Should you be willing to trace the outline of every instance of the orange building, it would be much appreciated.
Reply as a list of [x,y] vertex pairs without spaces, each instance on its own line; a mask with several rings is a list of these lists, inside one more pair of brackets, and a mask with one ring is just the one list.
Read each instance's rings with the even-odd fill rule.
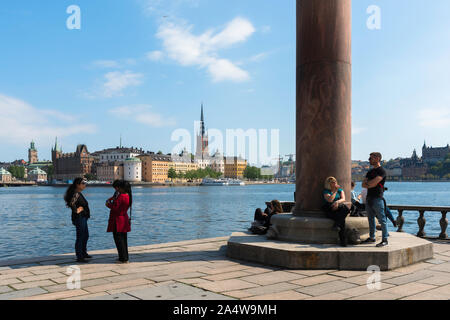
[[247,160],[243,159],[239,157],[227,157],[225,158],[224,171],[224,178],[240,179],[244,177],[244,172],[247,166]]
[[168,175],[169,165],[171,161],[171,157],[166,155],[160,154],[148,153],[137,157],[142,161],[142,181],[156,183],[163,183],[168,179]]

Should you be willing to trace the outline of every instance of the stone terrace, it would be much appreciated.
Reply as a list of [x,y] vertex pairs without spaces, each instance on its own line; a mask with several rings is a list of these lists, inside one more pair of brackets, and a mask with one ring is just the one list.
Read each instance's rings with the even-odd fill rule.
[[21,260],[0,262],[0,300],[55,300],[64,299],[133,300],[137,299],[152,300],[200,300],[212,299],[277,300],[390,300],[403,299],[407,300],[450,299],[450,242],[434,241],[434,258],[429,260],[405,267],[381,273],[381,289],[369,290],[366,284],[370,274],[364,271],[312,270],[293,270],[267,266],[230,259],[226,255],[226,248],[228,237],[215,238],[133,247],[129,249],[131,262],[127,264],[115,264],[116,250],[90,251],[93,258],[89,264],[78,264],[81,270],[81,289],[67,290],[68,266],[77,265],[72,254],[59,255]]

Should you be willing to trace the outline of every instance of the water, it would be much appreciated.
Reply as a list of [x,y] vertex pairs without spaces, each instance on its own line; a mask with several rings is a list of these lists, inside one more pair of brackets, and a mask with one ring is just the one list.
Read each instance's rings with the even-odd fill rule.
[[[132,217],[132,231],[129,235],[128,246],[132,246],[224,236],[229,236],[232,232],[246,230],[252,221],[255,208],[265,208],[265,202],[274,199],[282,201],[293,201],[294,185],[250,185],[244,186],[200,187],[134,187],[133,192],[134,201]],[[66,208],[62,198],[66,188],[56,187],[23,187],[19,188],[0,188],[0,223],[2,227],[0,242],[0,260],[40,256],[74,252],[75,229],[71,222],[70,210]],[[385,195],[389,204],[440,206],[450,206],[450,183],[423,183],[403,182],[401,183],[387,183],[388,190]],[[90,235],[88,250],[108,249],[115,248],[111,232],[106,234],[109,210],[104,204],[106,199],[113,195],[112,187],[89,187],[83,192],[89,202],[92,218],[88,221]],[[438,235],[440,231],[439,221],[441,213],[426,213],[427,223],[425,229],[428,235]],[[417,221],[418,212],[404,212],[405,221],[404,230],[414,234],[418,231]],[[389,231],[395,231],[389,221]]]

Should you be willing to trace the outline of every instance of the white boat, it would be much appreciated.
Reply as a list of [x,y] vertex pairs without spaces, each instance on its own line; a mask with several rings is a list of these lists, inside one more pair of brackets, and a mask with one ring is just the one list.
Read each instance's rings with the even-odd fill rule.
[[204,178],[202,181],[201,185],[206,186],[223,186],[228,185],[228,181],[226,180],[218,179]]
[[245,184],[244,182],[238,179],[229,179],[228,181],[228,185],[232,186],[236,186],[241,185],[239,186],[244,186]]

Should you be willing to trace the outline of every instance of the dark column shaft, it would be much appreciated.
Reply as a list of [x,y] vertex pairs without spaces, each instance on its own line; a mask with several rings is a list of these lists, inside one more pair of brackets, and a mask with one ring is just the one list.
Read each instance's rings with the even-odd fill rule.
[[322,194],[324,181],[329,175],[337,178],[338,182],[344,189],[348,201],[350,197],[351,169],[351,0],[297,0],[297,73],[296,158],[296,202],[295,215],[320,210],[323,203],[323,198]]

